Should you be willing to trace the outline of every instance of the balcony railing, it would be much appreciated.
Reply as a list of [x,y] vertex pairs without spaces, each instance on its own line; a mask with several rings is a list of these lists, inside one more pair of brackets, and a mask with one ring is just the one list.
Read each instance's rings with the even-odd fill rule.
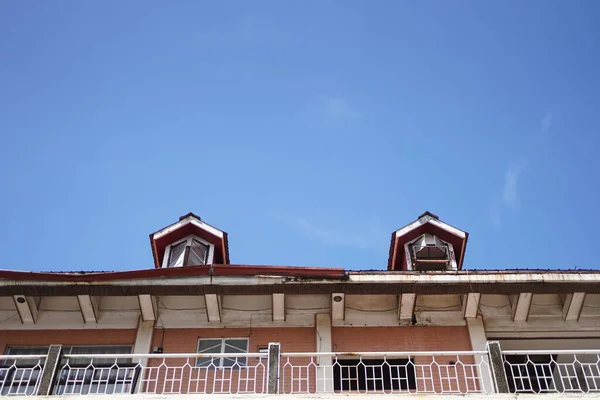
[[0,395],[36,395],[46,355],[0,355]]
[[56,394],[64,395],[141,393],[150,394],[266,394],[266,375],[267,365],[264,353],[224,354],[226,353],[204,354],[140,354],[126,355],[106,354],[84,355],[66,355],[66,361],[59,370],[55,390]]
[[14,355],[0,356],[0,395],[94,395],[141,394],[164,395],[187,394],[377,394],[468,394],[483,395],[493,393],[583,393],[600,392],[600,350],[501,351],[497,343],[491,343],[487,351],[383,352],[280,353],[279,344],[270,344],[269,353],[162,354],[60,354],[60,346],[53,346],[47,355]]
[[509,390],[514,393],[587,393],[600,392],[600,350],[540,350],[535,351],[504,351],[503,355]]
[[442,393],[447,394],[490,393],[494,391],[487,352],[466,351],[462,352],[387,352],[335,353],[282,353],[280,393],[288,394],[339,393]]

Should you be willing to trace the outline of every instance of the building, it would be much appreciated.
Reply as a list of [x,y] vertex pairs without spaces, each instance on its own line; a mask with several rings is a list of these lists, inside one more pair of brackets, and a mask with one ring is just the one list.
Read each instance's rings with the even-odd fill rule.
[[559,397],[574,393],[590,395],[600,391],[600,273],[593,271],[555,271],[539,270],[469,271],[462,269],[469,234],[442,221],[430,212],[392,233],[387,270],[347,271],[343,269],[230,265],[228,234],[190,213],[149,236],[155,268],[135,271],[58,273],[0,270],[0,395],[82,395],[101,394],[144,397],[195,394],[306,394],[323,397],[355,393],[375,395],[406,393],[439,396],[452,394],[557,393]]

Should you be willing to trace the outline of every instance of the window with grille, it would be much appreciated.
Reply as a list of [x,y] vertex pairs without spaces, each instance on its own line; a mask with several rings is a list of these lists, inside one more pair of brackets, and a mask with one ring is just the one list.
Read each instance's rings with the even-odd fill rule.
[[248,338],[221,338],[207,339],[203,338],[198,341],[197,353],[206,353],[211,354],[220,353],[227,354],[230,356],[224,357],[198,358],[195,366],[205,368],[242,368],[247,366],[247,358],[243,356],[238,356],[235,354],[243,354],[248,352]]
[[163,266],[168,267],[174,267],[200,265],[206,265],[212,263],[212,251],[214,246],[207,242],[199,238],[193,236],[189,236],[167,247]]

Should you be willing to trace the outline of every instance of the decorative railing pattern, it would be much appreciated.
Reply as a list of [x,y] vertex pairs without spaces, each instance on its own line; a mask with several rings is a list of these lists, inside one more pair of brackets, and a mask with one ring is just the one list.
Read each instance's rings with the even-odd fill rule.
[[372,352],[350,353],[283,353],[282,357],[280,393],[290,394],[339,393],[441,393],[447,394],[492,393],[494,389],[490,372],[490,365],[487,352],[464,351],[466,352]]
[[[55,392],[62,395],[77,394],[118,394],[135,393],[168,394],[262,394],[266,393],[266,355],[262,353],[228,354],[167,354],[155,355],[133,354],[124,359],[122,355],[65,355],[66,361],[59,371]],[[221,359],[227,359],[228,363],[222,363]]]
[[600,392],[600,350],[538,350],[534,351],[503,351],[503,358],[509,391],[513,393],[581,393]]
[[409,352],[380,352],[280,353],[278,344],[270,344],[269,353],[161,354],[63,354],[54,369],[61,346],[53,346],[47,355],[0,355],[0,395],[31,395],[51,393],[56,395],[173,394],[390,394],[402,393],[417,394],[462,394],[517,393],[600,393],[600,350],[563,350],[501,351],[498,343],[489,343],[489,351]]
[[0,355],[0,395],[36,395],[40,381],[41,373],[42,372],[46,355]]

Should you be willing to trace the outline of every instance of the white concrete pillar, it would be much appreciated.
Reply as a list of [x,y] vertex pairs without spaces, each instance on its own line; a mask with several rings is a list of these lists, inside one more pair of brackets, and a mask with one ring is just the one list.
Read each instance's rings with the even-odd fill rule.
[[[133,350],[133,354],[147,354],[152,353],[151,347],[155,321],[144,321],[141,315],[138,322],[138,328],[135,342]],[[141,367],[145,368],[148,363],[148,358],[133,359],[133,362],[138,362]],[[139,378],[136,387],[135,392],[138,393],[143,379],[142,379],[145,369],[142,369],[141,374],[142,374]]]
[[[316,344],[317,352],[332,352],[331,315],[329,314],[316,314]],[[319,356],[317,360],[317,393],[329,393],[333,392],[333,374],[332,357],[328,355],[326,356]]]
[[[469,335],[473,351],[487,351],[487,335],[486,335],[482,317],[478,316],[477,318],[466,318]],[[479,367],[479,373],[481,377],[481,382],[483,386],[481,389],[487,393],[494,393],[494,386],[491,371],[490,361],[486,355],[478,355],[474,357],[476,363]]]
[[135,354],[145,354],[152,352],[151,345],[154,327],[154,321],[145,321],[140,317],[138,324],[138,328],[135,342],[133,352]]

